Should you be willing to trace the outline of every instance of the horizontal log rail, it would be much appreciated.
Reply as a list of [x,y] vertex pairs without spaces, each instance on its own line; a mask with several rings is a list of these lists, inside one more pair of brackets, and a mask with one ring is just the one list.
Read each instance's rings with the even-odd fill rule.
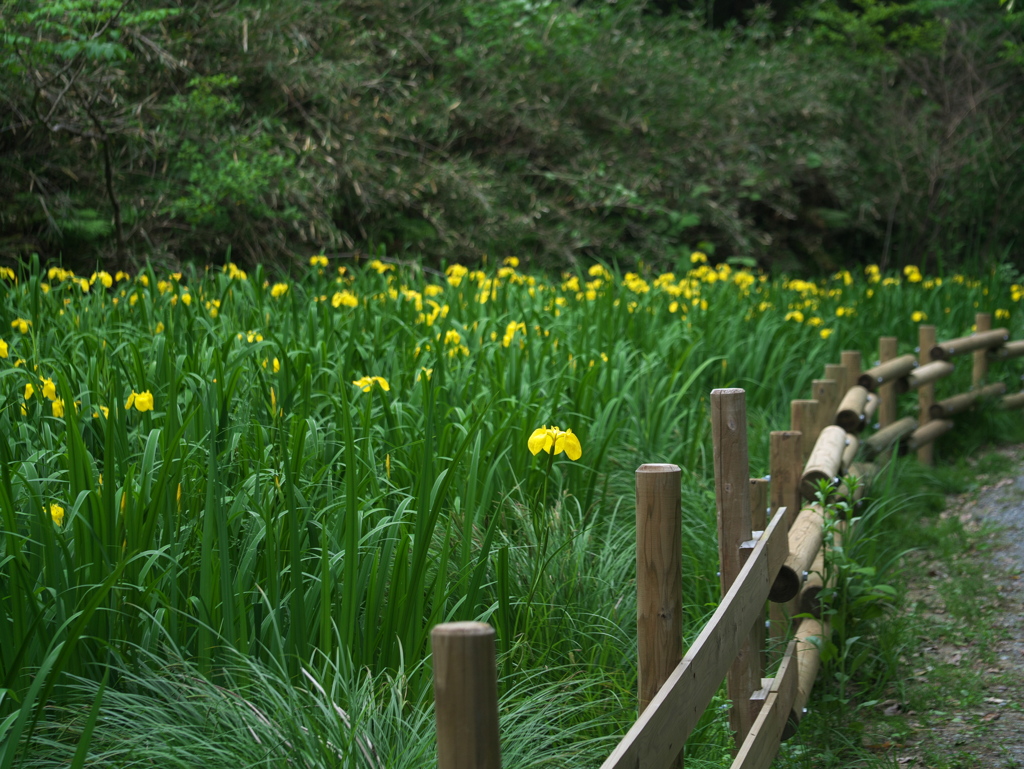
[[880,386],[907,376],[919,364],[914,354],[907,354],[882,363],[863,373],[857,383],[871,392],[876,392]]
[[989,360],[1004,360],[1024,356],[1024,340],[1021,341],[1007,342],[1003,346],[987,350],[986,354]]
[[947,360],[953,356],[984,349],[998,348],[1010,339],[1007,329],[1000,328],[981,332],[940,343],[931,349],[931,357],[932,361]]
[[1005,393],[1006,389],[1005,384],[1001,382],[997,382],[982,388],[953,396],[933,404],[930,408],[930,415],[932,419],[943,419],[965,411],[975,404],[976,400],[996,397]]

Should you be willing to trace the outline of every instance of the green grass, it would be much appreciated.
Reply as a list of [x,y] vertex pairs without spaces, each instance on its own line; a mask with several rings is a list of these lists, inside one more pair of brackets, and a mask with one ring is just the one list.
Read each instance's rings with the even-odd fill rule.
[[[786,407],[842,349],[860,349],[869,363],[880,324],[912,346],[912,311],[942,305],[940,339],[968,332],[976,307],[1008,311],[1018,293],[999,278],[884,281],[838,274],[828,281],[805,283],[699,264],[686,274],[618,276],[600,266],[558,278],[520,273],[512,263],[484,272],[450,267],[444,279],[383,264],[313,264],[298,280],[274,285],[260,269],[244,276],[233,265],[174,277],[155,273],[86,279],[32,265],[0,282],[0,323],[9,355],[0,364],[5,387],[0,416],[0,640],[0,769],[28,762],[126,764],[139,754],[164,763],[252,761],[287,737],[313,765],[344,749],[363,762],[356,737],[330,719],[334,702],[386,749],[390,767],[431,756],[429,630],[440,621],[484,618],[496,627],[508,765],[529,765],[555,755],[593,766],[635,719],[634,470],[645,462],[672,462],[683,468],[685,637],[694,638],[719,600],[707,396],[714,387],[746,388],[753,476],[767,470],[767,431],[788,427]],[[687,751],[687,763],[719,765],[727,742],[722,708],[712,708]],[[584,451],[579,461],[526,449],[535,428],[555,424],[578,435]],[[881,485],[892,492],[863,516],[880,529],[908,516],[904,468]],[[871,566],[880,575],[895,557],[877,532],[847,547],[852,574]],[[134,708],[152,719],[152,739],[144,746],[112,726]],[[257,729],[249,698],[274,713],[280,733]],[[847,674],[890,664],[854,651]],[[970,376],[963,366],[945,387],[962,390]],[[875,597],[854,579],[848,586],[872,606]],[[218,742],[205,736],[221,727],[235,736]],[[1013,361],[992,373],[1013,380]],[[224,721],[194,722],[207,709]]]

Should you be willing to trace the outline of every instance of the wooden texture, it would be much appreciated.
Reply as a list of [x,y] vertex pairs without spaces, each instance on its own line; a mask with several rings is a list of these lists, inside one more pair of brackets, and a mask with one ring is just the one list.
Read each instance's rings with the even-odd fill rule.
[[[920,368],[914,373],[918,373],[929,366],[928,359],[931,350],[936,344],[936,326],[928,324],[919,325],[919,358]],[[930,412],[931,407],[934,403],[934,384],[922,384],[918,389],[919,421],[922,426],[932,418]],[[933,447],[930,443],[918,449],[917,458],[921,464],[928,466],[933,465]]]
[[495,632],[488,624],[476,622],[457,622],[434,626],[431,632],[438,759],[439,769],[501,769],[498,721],[497,678],[495,659]]
[[836,381],[829,379],[821,379],[812,381],[812,398],[818,401],[816,431],[819,436],[824,429],[834,423],[836,410],[839,404],[840,395]]
[[769,523],[730,589],[707,624],[659,692],[602,765],[603,769],[666,769],[672,765],[718,689],[752,624],[760,616],[767,598],[772,577],[782,566],[778,538],[785,538],[784,516],[776,515]]
[[671,464],[644,464],[636,472],[636,526],[637,532],[636,571],[637,581],[638,695],[640,713],[644,710],[682,657],[682,610],[680,468]]
[[964,354],[978,350],[985,350],[999,347],[1009,340],[1009,335],[1006,328],[998,328],[939,343],[931,351],[931,360],[946,360],[957,355]]
[[771,682],[768,694],[762,705],[755,723],[731,765],[731,769],[769,769],[778,751],[782,736],[796,699],[798,680],[798,665],[796,651],[796,640],[789,644],[775,677]]
[[[884,385],[895,382],[905,377],[918,365],[916,357],[912,354],[900,356],[885,360],[877,366],[861,374],[857,383],[872,392],[879,392]],[[880,341],[894,338],[883,337]]]
[[[741,545],[751,539],[751,521],[745,392],[741,389],[714,389],[711,394],[711,412],[720,563],[720,580],[722,595],[726,594],[739,573],[742,563]],[[748,704],[752,693],[759,687],[762,671],[760,667],[760,649],[757,643],[761,637],[751,623],[743,634],[745,638],[729,671],[727,679],[728,697],[738,705],[730,710],[730,722],[738,743],[743,741],[753,722],[753,714]]]
[[869,393],[865,405],[864,409],[865,425],[871,424],[874,416],[877,412],[880,403],[880,399],[877,394]]
[[791,717],[797,722],[802,719],[820,664],[820,645],[830,637],[830,627],[816,619],[808,618],[801,621],[797,631],[795,640],[798,665],[798,676],[797,691]]
[[[768,478],[751,478],[750,483],[752,537],[758,538],[766,527],[770,513],[768,499],[770,482]],[[762,615],[755,620],[752,630],[751,643],[758,656],[757,669],[763,673],[767,669],[768,661],[766,646],[766,634],[765,613],[762,611]],[[752,711],[752,717],[756,718],[757,713],[756,706]],[[744,556],[751,551],[744,548]]]
[[843,451],[839,471],[840,476],[845,475],[846,471],[853,463],[859,450],[860,445],[860,441],[857,436],[847,433],[846,436],[846,445]]
[[791,401],[791,431],[802,433],[801,443],[802,449],[800,465],[804,465],[810,454],[818,435],[818,418],[817,414],[819,407],[818,401],[810,399],[800,399]]
[[1024,407],[1024,392],[1003,396],[999,403],[1000,408],[1006,410],[1012,410]]
[[846,350],[841,353],[841,363],[846,367],[848,387],[851,386],[857,382],[862,371],[862,353],[858,350]]
[[825,370],[824,379],[828,380],[830,379],[836,382],[838,395],[838,399],[841,400],[842,396],[853,382],[849,381],[846,367],[841,364],[826,364],[824,368]]
[[[837,521],[832,531],[832,543],[823,543],[810,567],[808,575],[800,592],[798,603],[798,608],[800,613],[812,614],[815,618],[820,618],[821,607],[819,597],[821,590],[826,586],[825,573],[825,551],[827,547],[842,547],[842,536],[846,526],[846,521]],[[834,574],[829,574],[828,586],[831,586],[834,581]]]
[[766,526],[768,518],[768,498],[770,482],[768,478],[750,478],[751,525],[753,532],[763,531]]
[[[800,481],[804,460],[801,443],[803,439],[801,432],[785,431],[775,431],[770,434],[770,453],[769,458],[771,511],[773,515],[785,515],[785,528],[787,532],[798,514],[801,506]],[[790,636],[790,626],[784,606],[771,601],[769,608],[770,647],[776,656]],[[788,556],[788,538],[783,542],[785,551],[780,562]],[[773,582],[777,575],[772,575]]]
[[787,531],[799,512],[801,502],[799,488],[804,461],[802,447],[803,436],[800,432],[788,431],[773,431],[770,435],[770,453],[769,458],[771,511],[774,516],[781,508],[785,508],[787,518],[786,525]]
[[903,379],[897,382],[897,391],[901,392],[900,382],[905,383],[906,391],[917,390],[922,387],[930,385],[936,381],[949,375],[954,371],[955,367],[953,363],[946,361],[933,361],[915,369]]
[[867,389],[859,385],[855,385],[847,390],[837,409],[835,423],[840,426],[848,433],[858,433],[864,428],[866,421],[864,413],[869,394]]
[[908,435],[905,442],[905,451],[917,451],[923,446],[933,443],[937,438],[953,429],[955,423],[950,420],[942,420],[940,419],[931,421],[925,425],[919,427]]
[[801,476],[801,494],[804,500],[815,500],[820,481],[834,482],[838,477],[843,454],[847,441],[847,433],[843,428],[836,425],[830,425],[821,432]]
[[[972,380],[972,387],[976,389],[980,388],[987,378],[988,372],[988,365],[987,350],[979,349],[973,353]],[[977,334],[981,334],[992,330],[992,317],[990,313],[976,313],[975,330]],[[1009,340],[1008,333],[1004,342]]]
[[714,389],[711,394],[711,407],[716,505],[718,516],[719,545],[721,557],[720,582],[723,595],[727,592],[740,569],[740,546],[751,538],[749,478],[745,393],[742,389]]
[[998,382],[987,386],[951,397],[934,403],[930,409],[930,418],[937,419],[949,417],[967,410],[979,399],[992,398],[1004,394],[1006,390],[1004,383]]
[[[878,424],[883,428],[894,422],[897,415],[896,393],[893,384],[887,383],[878,387],[879,404],[878,409]],[[898,351],[898,343],[896,337],[880,337],[879,342],[879,359],[883,365],[896,358]],[[874,389],[868,386],[869,391]]]
[[881,429],[862,442],[865,452],[870,458],[878,455],[888,450],[893,444],[898,442],[915,430],[918,426],[917,420],[912,417],[905,417]]
[[1006,342],[1003,346],[988,350],[986,356],[991,360],[1004,360],[1024,356],[1024,341]]
[[789,601],[797,596],[804,579],[804,574],[809,568],[822,541],[824,520],[822,508],[816,503],[802,510],[788,533],[789,552],[774,581],[769,596],[770,600],[777,602]]

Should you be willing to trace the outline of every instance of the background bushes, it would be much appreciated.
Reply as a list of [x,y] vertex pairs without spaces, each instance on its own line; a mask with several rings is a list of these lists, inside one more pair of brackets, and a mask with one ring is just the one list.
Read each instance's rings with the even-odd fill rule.
[[222,259],[287,263],[315,252],[380,250],[438,261],[514,253],[553,268],[591,257],[670,265],[698,246],[772,267],[829,269],[857,258],[919,263],[1005,256],[1021,232],[1024,111],[1021,18],[992,0],[786,3],[778,20],[769,8],[710,4],[697,9],[641,2],[386,0],[203,3],[168,0],[5,0],[0,3],[0,257],[7,262],[30,253],[113,267],[146,256],[170,261]]

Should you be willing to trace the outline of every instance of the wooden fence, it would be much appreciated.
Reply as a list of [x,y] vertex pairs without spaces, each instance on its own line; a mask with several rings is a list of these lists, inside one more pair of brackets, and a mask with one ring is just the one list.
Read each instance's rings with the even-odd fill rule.
[[[919,461],[932,464],[932,442],[954,427],[951,417],[970,408],[978,399],[996,399],[1001,409],[1024,407],[1024,392],[1006,396],[1002,383],[985,385],[989,362],[1024,356],[1024,341],[1010,342],[1006,329],[991,329],[991,316],[978,313],[975,334],[937,344],[934,325],[919,326],[919,355],[898,356],[896,337],[879,339],[879,364],[863,372],[860,351],[843,352],[840,364],[826,366],[825,377],[812,382],[812,399],[791,402],[791,430],[770,433],[770,479],[749,479],[745,393],[739,389],[713,390],[711,401],[722,601],[685,655],[682,646],[680,469],[676,465],[644,464],[636,472],[639,718],[604,763],[601,769],[665,769],[683,766],[682,747],[725,679],[737,749],[731,769],[767,768],[802,718],[819,666],[821,642],[830,632],[820,618],[803,618],[793,630],[787,618],[801,613],[820,617],[817,595],[822,588],[824,509],[814,500],[822,479],[838,486],[843,478],[858,478],[855,495],[862,494],[882,461],[893,452],[916,451]],[[485,623],[450,623],[432,629],[439,769],[498,769],[500,764],[494,630]],[[955,370],[951,358],[972,353],[972,390],[936,402],[933,383]],[[897,418],[896,397],[914,390],[918,393],[918,417]],[[773,678],[766,678],[766,625],[775,648],[786,647]],[[860,437],[877,415],[878,427],[868,438]],[[770,601],[769,622],[765,623],[765,604]]]

